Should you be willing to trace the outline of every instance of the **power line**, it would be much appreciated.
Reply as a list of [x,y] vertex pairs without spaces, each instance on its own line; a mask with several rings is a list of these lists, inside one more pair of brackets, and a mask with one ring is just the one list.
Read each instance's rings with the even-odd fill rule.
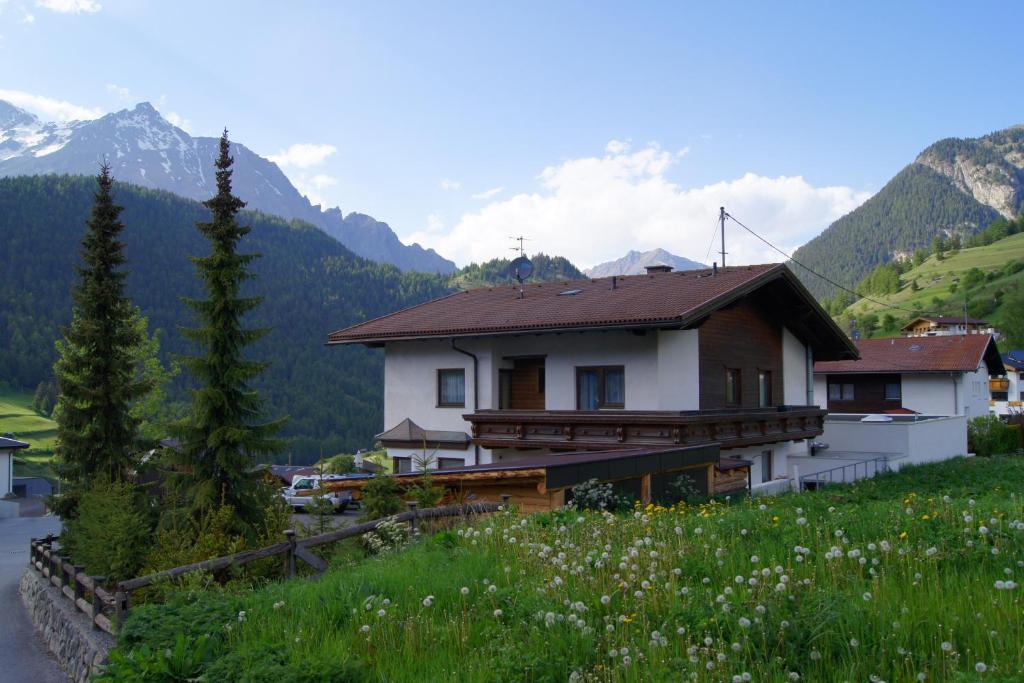
[[711,239],[709,243],[707,251],[703,262],[705,265],[709,258],[712,249],[719,229],[719,219],[716,218],[711,235]]
[[900,311],[916,316],[922,314],[918,311],[914,311],[890,304],[887,304],[867,296],[861,294],[817,272],[798,261],[747,226],[726,211],[726,216],[741,227],[774,250],[783,256],[788,260],[837,288],[853,295],[859,298],[876,304],[884,308]]

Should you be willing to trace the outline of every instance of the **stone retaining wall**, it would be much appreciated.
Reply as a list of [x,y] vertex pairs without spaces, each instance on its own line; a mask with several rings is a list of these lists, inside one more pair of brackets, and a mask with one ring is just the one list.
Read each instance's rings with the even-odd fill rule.
[[100,666],[105,662],[110,649],[115,645],[115,640],[109,634],[94,628],[86,615],[78,611],[66,597],[54,586],[32,569],[26,569],[19,586],[19,592],[33,624],[69,678],[77,683],[87,683],[91,674],[98,672]]

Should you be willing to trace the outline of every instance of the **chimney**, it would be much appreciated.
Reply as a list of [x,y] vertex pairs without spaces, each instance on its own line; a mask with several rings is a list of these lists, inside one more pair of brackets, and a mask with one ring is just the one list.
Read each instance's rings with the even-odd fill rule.
[[673,271],[673,267],[669,265],[661,263],[656,263],[649,265],[645,266],[646,274],[663,273],[668,273]]
[[717,271],[718,269],[717,265],[717,261],[713,262],[712,271],[712,275],[717,275]]

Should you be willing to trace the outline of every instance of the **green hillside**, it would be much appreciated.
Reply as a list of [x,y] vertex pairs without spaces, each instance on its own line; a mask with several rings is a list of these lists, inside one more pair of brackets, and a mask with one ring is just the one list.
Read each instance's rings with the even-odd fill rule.
[[[436,297],[450,291],[443,277],[409,272],[360,258],[317,228],[252,212],[242,218],[253,229],[240,248],[263,255],[253,263],[256,277],[247,284],[247,293],[265,298],[247,323],[273,330],[252,349],[253,356],[272,364],[256,383],[266,398],[269,416],[288,415],[289,449],[297,462],[317,457],[322,447],[325,452],[351,451],[369,446],[383,426],[382,353],[364,348],[324,348],[328,332]],[[71,291],[80,257],[80,245],[95,189],[95,179],[64,176],[0,178],[0,239],[6,260],[0,274],[0,336],[0,381],[29,392],[51,375],[56,340],[71,316]],[[181,297],[199,295],[199,285],[190,256],[205,254],[210,246],[193,225],[208,215],[203,205],[170,194],[118,184],[114,198],[126,208],[122,215],[128,272],[127,293],[149,318],[150,330],[159,330],[164,359],[192,350],[177,328],[192,321]],[[172,400],[181,402],[190,386],[188,374],[182,373],[168,392]]]
[[54,441],[56,434],[56,424],[50,419],[39,415],[32,407],[32,395],[28,393],[0,387],[0,434],[13,434],[14,438],[30,443],[30,448],[19,452],[15,458],[14,471],[16,476],[24,476],[31,475],[53,477],[48,463],[53,454]]
[[[873,336],[887,336],[918,314],[963,316],[966,307],[969,315],[985,319],[998,327],[1006,314],[1004,305],[1009,295],[1018,292],[1024,282],[1024,233],[1019,233],[987,245],[950,252],[941,261],[931,254],[923,263],[899,275],[899,290],[890,294],[879,294],[870,296],[885,306],[862,299],[848,307],[838,318],[844,329],[849,329],[850,319],[857,319],[859,328]],[[871,327],[872,316],[878,317],[878,327],[865,331],[864,321]],[[893,319],[891,325],[884,325],[887,314]],[[904,310],[891,310],[886,306],[894,306]],[[915,281],[918,288],[916,292],[913,285]]]
[[[796,251],[792,256],[809,268],[851,288],[879,264],[892,260],[894,254],[928,246],[935,235],[942,235],[953,231],[969,235],[976,233],[997,218],[999,214],[958,189],[948,178],[921,164],[915,163],[906,167],[864,204],[832,224],[821,234]],[[819,299],[835,296],[834,288],[818,278],[797,269],[806,286]]]

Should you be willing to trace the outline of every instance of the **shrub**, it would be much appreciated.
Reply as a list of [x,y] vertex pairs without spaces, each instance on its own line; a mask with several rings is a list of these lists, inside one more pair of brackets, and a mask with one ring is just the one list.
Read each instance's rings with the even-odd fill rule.
[[1013,452],[1021,449],[1021,443],[1019,430],[1006,424],[995,415],[976,417],[969,422],[968,433],[969,444],[976,454],[983,457]]
[[363,490],[363,511],[362,518],[368,520],[384,518],[401,512],[404,507],[395,478],[388,476],[376,476],[368,481]]
[[334,456],[326,460],[321,468],[323,473],[342,474],[356,472],[355,461],[353,455],[343,455]]
[[76,518],[66,522],[63,540],[75,562],[84,565],[88,574],[105,576],[112,581],[134,577],[142,565],[151,540],[152,527],[150,517],[142,508],[142,498],[134,485],[128,483],[99,480],[80,493]]
[[676,499],[688,503],[694,503],[703,501],[707,498],[697,487],[695,482],[692,477],[684,473],[678,476],[669,484],[668,489],[669,494]]
[[365,549],[372,554],[385,554],[401,547],[407,543],[409,536],[408,527],[404,524],[396,521],[392,518],[387,518],[377,524],[375,530],[366,534],[361,538]]
[[591,479],[571,487],[571,505],[580,510],[616,511],[628,509],[631,503],[629,499],[615,493],[613,483],[601,483],[596,479]]

